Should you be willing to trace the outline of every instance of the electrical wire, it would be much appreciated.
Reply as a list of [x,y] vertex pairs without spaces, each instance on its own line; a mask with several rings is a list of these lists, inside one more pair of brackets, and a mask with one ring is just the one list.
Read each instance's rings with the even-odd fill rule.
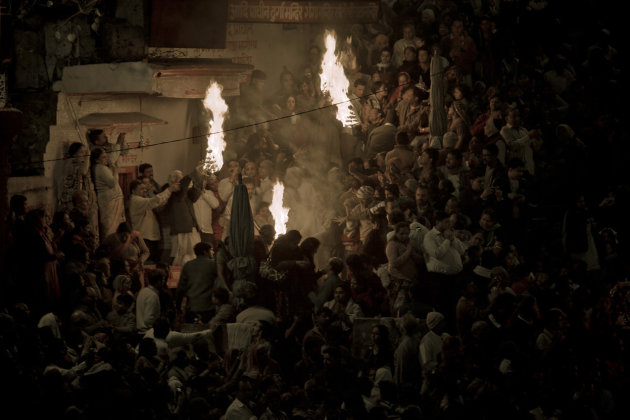
[[[291,114],[240,126],[219,131],[199,134],[192,136],[168,140],[163,141],[147,146],[140,143],[136,146],[132,147],[128,146],[123,150],[133,150],[153,147],[180,142],[202,137],[207,137],[211,135],[225,133],[259,126],[265,124],[279,121],[296,116],[327,109],[356,99],[348,99],[348,100],[330,104],[320,107],[302,111]],[[23,162],[16,164],[11,167],[22,168],[28,166],[40,165],[47,163],[72,159],[79,157],[84,157],[89,158],[90,154],[88,153],[82,156],[66,156],[58,158],[39,160],[41,161]],[[356,98],[361,99],[370,97],[374,93],[370,93]],[[77,117],[72,108],[75,119],[75,127],[78,131]],[[106,153],[115,153],[119,150],[106,151]],[[413,84],[409,81],[408,85]]]

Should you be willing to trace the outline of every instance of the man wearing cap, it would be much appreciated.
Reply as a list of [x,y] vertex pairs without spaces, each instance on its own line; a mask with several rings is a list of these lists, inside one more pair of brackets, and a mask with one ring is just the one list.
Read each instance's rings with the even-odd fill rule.
[[444,316],[438,312],[428,312],[426,320],[426,324],[429,331],[428,333],[424,335],[420,342],[419,348],[420,360],[423,371],[424,370],[432,369],[438,365],[438,357],[442,349],[442,341],[445,336],[449,336],[444,331],[445,322],[444,321]]

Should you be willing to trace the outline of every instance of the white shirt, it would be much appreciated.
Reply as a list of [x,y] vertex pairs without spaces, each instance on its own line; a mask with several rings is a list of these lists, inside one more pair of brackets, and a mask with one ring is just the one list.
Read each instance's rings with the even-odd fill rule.
[[212,331],[208,329],[192,333],[184,333],[170,330],[165,339],[155,337],[153,327],[144,334],[144,338],[149,338],[155,340],[158,355],[168,355],[168,349],[171,348],[182,346],[193,343],[198,339],[212,336]]
[[422,339],[419,346],[419,353],[421,366],[424,368],[428,363],[433,362],[437,364],[439,355],[442,349],[442,337],[433,332],[434,331],[429,331]]
[[221,199],[223,202],[227,202],[230,197],[232,196],[234,189],[234,185],[231,181],[229,177],[223,179],[219,181],[218,185],[218,189],[219,195]]
[[451,275],[457,274],[462,271],[463,267],[461,256],[465,251],[465,246],[459,239],[455,238],[451,241],[445,238],[441,232],[434,227],[424,236],[424,243],[425,253],[430,257],[426,263],[428,272],[433,272]]
[[137,297],[136,304],[136,325],[139,333],[145,333],[150,328],[160,315],[161,307],[157,290],[151,285],[140,290]]
[[132,194],[129,200],[129,213],[130,219],[133,229],[138,230],[142,235],[143,239],[154,241],[160,240],[160,228],[155,214],[153,209],[165,204],[171,196],[171,191],[167,189],[162,192],[150,198]]
[[235,398],[226,411],[224,416],[224,420],[246,420],[257,419],[257,418],[247,405],[246,405],[237,398]]
[[200,232],[211,234],[213,233],[212,224],[212,210],[218,208],[220,204],[213,192],[209,190],[204,190],[198,199],[193,205],[195,216]]

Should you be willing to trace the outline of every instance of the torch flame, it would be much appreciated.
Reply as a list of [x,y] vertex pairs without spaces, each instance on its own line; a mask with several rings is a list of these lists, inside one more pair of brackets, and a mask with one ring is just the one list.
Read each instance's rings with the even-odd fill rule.
[[277,238],[281,234],[285,234],[287,230],[286,225],[288,221],[288,214],[291,209],[283,207],[284,185],[278,181],[273,187],[273,195],[272,202],[269,208],[274,220],[276,233],[275,238]]
[[224,139],[223,126],[225,117],[228,111],[228,107],[221,95],[223,87],[216,82],[212,82],[208,89],[203,102],[205,108],[212,112],[212,118],[209,122],[209,133],[207,139],[207,147],[205,160],[203,170],[209,173],[219,172],[223,165],[223,152],[226,146]]
[[323,56],[321,67],[321,91],[329,93],[333,103],[337,105],[337,113],[336,118],[342,123],[344,127],[350,127],[358,124],[357,118],[351,107],[347,94],[349,86],[349,82],[345,75],[343,67],[339,62],[339,58],[335,54],[336,42],[335,31],[325,31],[325,52]]

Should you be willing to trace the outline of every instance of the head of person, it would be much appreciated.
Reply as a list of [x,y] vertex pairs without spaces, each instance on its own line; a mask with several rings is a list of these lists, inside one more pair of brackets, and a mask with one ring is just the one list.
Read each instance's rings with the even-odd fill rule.
[[255,187],[255,182],[254,178],[248,177],[244,177],[242,180],[243,186],[244,184],[247,190],[248,196],[250,199],[254,196],[256,192]]
[[298,230],[289,230],[285,235],[284,237],[286,242],[291,246],[298,246],[302,238],[302,236]]
[[116,300],[117,306],[117,312],[120,314],[124,314],[128,312],[132,305],[134,300],[132,296],[128,293],[124,293],[117,296]]
[[403,56],[404,60],[405,61],[410,62],[414,62],[416,59],[416,50],[415,48],[411,46],[407,46],[404,50]]
[[389,344],[389,330],[387,326],[382,324],[378,324],[373,327],[371,333],[371,337],[373,344],[378,345]]
[[122,242],[126,242],[131,234],[132,230],[130,224],[127,222],[121,222],[118,226],[116,232],[116,234]]
[[260,233],[261,238],[262,238],[266,245],[271,245],[273,242],[276,234],[274,226],[270,225],[271,224],[266,224],[261,227],[259,231]]
[[241,172],[240,162],[236,159],[232,159],[228,161],[227,169],[228,167],[228,173],[231,177],[232,176]]
[[94,166],[98,164],[104,165],[108,165],[109,161],[109,159],[108,155],[105,150],[99,147],[92,149],[90,156],[90,163],[92,167],[96,167]]
[[418,331],[419,327],[418,319],[409,312],[400,319],[400,326],[401,334],[405,336],[412,336]]
[[391,64],[392,52],[391,48],[387,47],[380,50],[380,63],[387,65]]
[[365,96],[367,85],[366,81],[362,79],[356,79],[354,83],[354,89],[353,93],[358,97],[361,98]]
[[280,76],[280,80],[282,87],[285,91],[291,91],[294,87],[294,78],[292,73],[285,68],[281,73]]
[[451,34],[456,37],[460,37],[463,36],[464,32],[464,26],[463,21],[461,18],[457,17],[455,18],[454,18],[451,24]]
[[100,129],[91,129],[93,130],[89,130],[87,136],[90,143],[96,146],[103,146],[107,144],[108,140],[108,139],[104,131]]
[[295,96],[291,95],[286,98],[285,103],[285,107],[287,111],[291,112],[295,112],[297,108],[297,104]]
[[54,231],[61,231],[68,232],[74,230],[74,224],[70,216],[68,211],[63,210],[55,212],[53,216],[51,227]]
[[405,146],[409,145],[410,141],[408,134],[404,131],[401,131],[396,134],[395,140],[395,144],[401,146]]
[[431,9],[427,8],[422,11],[421,18],[421,23],[424,25],[430,25],[434,23],[435,21],[435,12]]
[[267,77],[265,73],[261,70],[254,70],[251,75],[251,83],[254,88],[256,88],[256,90],[261,91],[264,89],[265,83]]
[[229,291],[226,289],[222,287],[217,287],[212,290],[211,295],[212,303],[219,306],[225,304],[229,303]]
[[27,199],[24,195],[16,194],[11,196],[9,205],[10,209],[10,213],[16,217],[20,217],[26,215]]
[[68,154],[68,157],[73,158],[80,162],[84,162],[86,157],[86,149],[84,145],[82,143],[78,142],[74,142],[69,146],[67,154]]
[[147,186],[142,180],[137,179],[132,181],[129,185],[129,187],[131,194],[136,195],[141,197],[145,197],[148,191]]
[[480,218],[479,225],[483,230],[487,231],[491,230],[495,227],[496,221],[496,212],[491,208],[485,208],[482,212]]
[[366,185],[362,185],[358,190],[357,189],[356,196],[360,203],[364,207],[369,205],[373,199],[374,195],[374,189],[371,187]]
[[415,199],[417,204],[425,204],[429,202],[430,198],[430,190],[428,186],[422,183],[421,183],[416,187],[415,194]]
[[317,252],[318,249],[320,245],[320,241],[316,238],[312,237],[309,237],[304,239],[300,245],[301,250],[303,251],[305,255],[312,258]]
[[321,51],[319,47],[315,45],[311,45],[309,48],[308,53],[309,61],[313,64],[320,64],[321,60]]
[[373,84],[373,89],[374,93],[377,98],[381,99],[386,97],[388,93],[388,90],[386,85],[384,82],[380,81]]
[[334,290],[333,295],[335,302],[341,305],[346,305],[351,297],[351,292],[349,284],[347,282],[343,282],[337,286]]
[[261,179],[264,179],[270,177],[273,173],[274,166],[272,161],[268,160],[263,160],[260,164],[258,170],[258,174]]
[[344,265],[343,261],[341,258],[337,257],[331,257],[328,262],[328,269],[332,272],[338,275],[343,271]]
[[153,166],[149,163],[144,163],[140,165],[139,166],[138,171],[140,175],[144,177],[148,177],[153,180],[154,174]]
[[183,175],[182,171],[178,170],[174,170],[169,174],[168,179],[168,183],[170,184],[174,184],[179,182],[183,179]]
[[339,348],[335,346],[326,346],[322,348],[322,359],[324,367],[328,370],[333,370],[338,368],[341,363],[341,352]]
[[402,72],[398,74],[397,78],[398,86],[400,86],[404,87],[408,86],[410,82],[410,78],[407,72]]
[[425,148],[420,154],[418,161],[423,168],[429,169],[435,167],[438,161],[439,157],[439,152],[437,149],[429,148]]
[[438,231],[443,232],[450,229],[452,226],[450,215],[444,211],[440,210],[436,210],[434,214],[434,226]]
[[394,237],[397,241],[402,243],[404,244],[408,243],[409,239],[410,230],[409,225],[407,222],[403,221],[397,223],[394,228]]
[[443,315],[439,312],[429,312],[426,317],[426,325],[429,330],[434,332],[439,335],[443,330],[445,324],[445,320]]
[[420,47],[417,52],[417,57],[418,63],[422,64],[424,65],[429,63],[430,61],[430,53],[427,47]]
[[461,167],[462,163],[462,154],[460,150],[456,149],[452,149],[447,153],[445,161],[445,165],[447,169],[456,169]]
[[247,404],[251,402],[255,395],[254,387],[254,383],[252,379],[245,375],[243,375],[238,383],[238,390],[236,394],[238,400],[243,403]]
[[489,103],[489,107],[490,111],[500,111],[502,108],[502,102],[499,96],[495,95],[490,98]]
[[507,114],[506,117],[506,123],[513,127],[517,128],[520,127],[521,123],[520,113],[518,109],[510,109]]
[[212,249],[211,245],[205,242],[198,242],[194,247],[194,252],[197,257],[209,257]]
[[326,307],[321,307],[313,316],[313,323],[316,327],[322,331],[326,331],[330,325],[333,318],[333,314],[332,310]]
[[488,144],[483,147],[482,153],[482,157],[484,164],[490,167],[494,167],[498,161],[498,147],[494,144]]
[[156,268],[154,269],[149,270],[148,277],[148,281],[149,285],[150,285],[157,288],[161,288],[163,284],[166,279],[166,275],[165,271],[161,269]]

